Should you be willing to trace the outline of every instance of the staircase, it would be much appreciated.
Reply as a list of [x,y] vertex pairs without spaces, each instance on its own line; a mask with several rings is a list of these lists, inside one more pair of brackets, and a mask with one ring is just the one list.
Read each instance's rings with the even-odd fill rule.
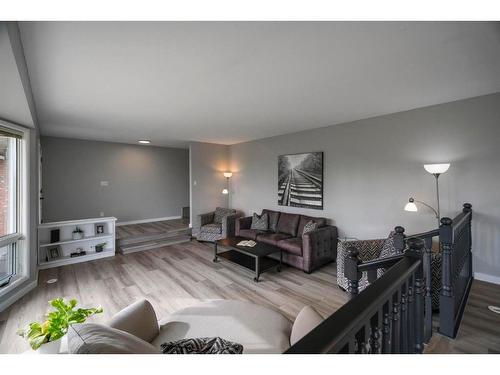
[[123,254],[127,254],[135,252],[153,249],[160,247],[177,244],[191,241],[191,228],[187,227],[172,229],[166,229],[160,232],[150,233],[144,233],[121,236],[116,238],[116,247],[117,251]]

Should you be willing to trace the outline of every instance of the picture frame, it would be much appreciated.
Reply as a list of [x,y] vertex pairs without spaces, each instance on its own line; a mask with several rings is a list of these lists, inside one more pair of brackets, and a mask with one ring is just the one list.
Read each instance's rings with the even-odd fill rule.
[[49,260],[54,260],[60,258],[61,256],[60,246],[54,246],[47,248],[47,256]]
[[323,163],[324,159],[322,151],[280,155],[278,157],[278,205],[311,209],[323,210],[324,204],[323,200],[324,184],[324,168]]
[[95,235],[101,235],[105,234],[105,228],[106,224],[104,223],[96,223],[95,226]]

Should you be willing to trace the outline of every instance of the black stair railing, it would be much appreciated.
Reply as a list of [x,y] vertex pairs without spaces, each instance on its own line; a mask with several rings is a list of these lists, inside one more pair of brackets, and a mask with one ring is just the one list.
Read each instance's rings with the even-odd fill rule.
[[[369,354],[386,353],[422,353],[424,343],[424,296],[425,292],[423,263],[424,243],[420,238],[411,238],[406,241],[407,248],[404,254],[360,264],[357,248],[350,248],[344,271],[349,280],[348,289],[351,298],[348,302],[285,352],[289,354],[310,353],[365,353]],[[359,293],[359,282],[362,271],[368,271],[380,268],[389,268],[384,274]]]

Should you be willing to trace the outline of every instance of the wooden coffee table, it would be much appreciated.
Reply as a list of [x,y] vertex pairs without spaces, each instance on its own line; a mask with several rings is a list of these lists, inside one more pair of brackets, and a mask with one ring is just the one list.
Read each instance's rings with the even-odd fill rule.
[[[219,258],[240,266],[255,273],[254,281],[258,283],[260,274],[271,269],[276,268],[279,273],[281,271],[283,251],[279,247],[265,243],[254,241],[258,243],[254,247],[240,246],[236,245],[240,242],[248,239],[241,237],[230,237],[230,238],[219,240],[214,242],[214,257],[213,261],[217,262]],[[280,261],[268,257],[268,255],[280,252]],[[218,252],[218,245],[231,249],[223,252]]]

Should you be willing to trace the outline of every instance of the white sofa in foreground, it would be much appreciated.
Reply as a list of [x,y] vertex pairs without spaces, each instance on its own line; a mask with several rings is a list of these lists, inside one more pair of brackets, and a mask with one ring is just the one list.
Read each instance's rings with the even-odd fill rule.
[[283,315],[271,309],[247,302],[228,300],[219,300],[201,303],[178,311],[158,321],[152,305],[146,300],[140,300],[124,309],[114,316],[108,326],[90,323],[74,325],[68,334],[68,353],[81,354],[161,354],[161,344],[187,338],[218,337],[243,345],[243,353],[282,353],[320,323],[323,319],[314,309],[308,306],[304,307],[293,324]]

